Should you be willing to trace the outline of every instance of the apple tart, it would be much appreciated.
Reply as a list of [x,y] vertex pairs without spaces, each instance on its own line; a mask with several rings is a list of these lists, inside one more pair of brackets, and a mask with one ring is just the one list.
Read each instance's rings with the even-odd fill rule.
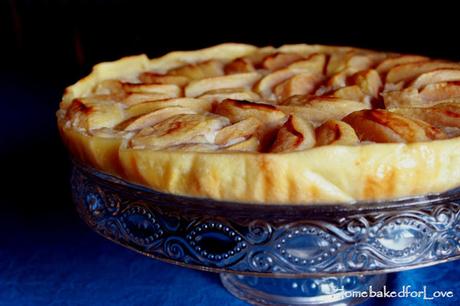
[[202,50],[170,53],[160,58],[149,59],[144,55],[128,57],[117,61],[98,64],[89,75],[66,89],[57,115],[59,128],[64,142],[76,159],[97,169],[162,192],[220,200],[272,204],[349,203],[380,200],[442,192],[460,186],[460,63],[427,58],[423,56],[378,52],[356,48],[315,45],[287,45],[277,48],[235,44],[223,44]]

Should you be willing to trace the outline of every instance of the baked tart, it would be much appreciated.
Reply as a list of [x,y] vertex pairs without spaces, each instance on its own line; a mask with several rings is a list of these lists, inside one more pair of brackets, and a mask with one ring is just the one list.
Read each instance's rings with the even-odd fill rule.
[[235,44],[224,44],[197,51],[173,52],[157,59],[148,59],[144,54],[96,65],[91,74],[66,89],[57,115],[59,128],[63,139],[75,159],[97,169],[162,192],[220,200],[271,204],[347,203],[381,200],[443,192],[460,185],[460,64],[421,56],[378,52],[356,48],[315,45],[287,45],[277,48]]

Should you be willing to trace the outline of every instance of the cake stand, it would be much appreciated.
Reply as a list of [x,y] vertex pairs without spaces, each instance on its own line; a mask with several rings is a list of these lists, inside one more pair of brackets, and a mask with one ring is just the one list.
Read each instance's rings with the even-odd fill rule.
[[382,202],[363,202],[349,205],[260,205],[215,201],[207,199],[185,197],[154,191],[74,162],[72,177],[72,194],[80,216],[93,230],[112,241],[150,257],[189,268],[220,273],[221,282],[233,295],[252,304],[271,305],[347,305],[361,303],[365,297],[355,292],[378,291],[385,283],[387,273],[437,264],[460,258],[460,188],[444,193]]

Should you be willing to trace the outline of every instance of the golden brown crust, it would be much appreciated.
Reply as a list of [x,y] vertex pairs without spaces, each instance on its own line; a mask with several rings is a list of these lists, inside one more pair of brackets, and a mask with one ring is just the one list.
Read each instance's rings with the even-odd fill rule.
[[277,48],[260,48],[239,44],[225,44],[197,51],[174,52],[157,59],[150,60],[143,55],[97,65],[90,75],[66,89],[58,114],[58,124],[64,142],[77,159],[101,170],[164,192],[217,199],[258,203],[298,203],[345,202],[384,199],[444,191],[460,185],[460,173],[456,170],[460,163],[460,109],[460,64],[426,58],[421,56],[380,53],[355,48],[312,45],[288,45]]

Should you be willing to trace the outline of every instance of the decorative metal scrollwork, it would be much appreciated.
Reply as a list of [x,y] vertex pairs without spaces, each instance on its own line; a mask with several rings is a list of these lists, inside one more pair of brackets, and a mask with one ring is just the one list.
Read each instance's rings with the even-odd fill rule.
[[[74,169],[72,180],[73,197],[82,218],[97,232],[132,248],[160,259],[167,259],[194,266],[228,271],[264,273],[305,274],[355,273],[365,271],[389,271],[423,265],[460,256],[460,205],[452,200],[430,202],[417,206],[409,205],[391,209],[350,210],[347,214],[314,213],[315,218],[306,218],[301,214],[278,217],[284,210],[263,206],[268,212],[261,217],[255,210],[258,205],[241,207],[236,202],[232,212],[215,204],[193,205],[193,201],[171,196],[164,198],[160,193],[136,186],[110,176],[77,165]],[[311,206],[303,209],[321,209]]]

